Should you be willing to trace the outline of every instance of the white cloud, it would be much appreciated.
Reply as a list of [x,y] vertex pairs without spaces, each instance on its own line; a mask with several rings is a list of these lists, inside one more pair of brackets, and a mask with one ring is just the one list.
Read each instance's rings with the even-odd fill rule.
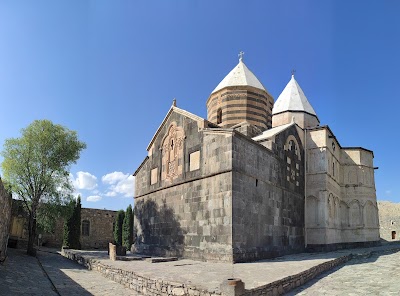
[[86,200],[90,202],[96,202],[101,200],[102,198],[101,196],[95,195],[93,196],[86,197],[88,198]]
[[97,177],[87,172],[84,172],[80,171],[76,173],[77,177],[75,179],[73,176],[71,177],[73,186],[77,189],[92,190],[96,188],[97,186]]
[[108,184],[109,186],[106,194],[104,195],[114,197],[112,196],[122,195],[125,197],[133,197],[134,193],[134,178],[133,176],[129,174],[125,174],[121,172],[115,172],[104,175],[102,178],[103,183]]
[[113,197],[117,195],[117,193],[113,191],[110,191],[105,194],[105,195],[109,197]]
[[116,172],[115,170],[115,172],[107,174],[102,177],[102,182],[108,184],[114,184],[127,178],[128,175],[121,172]]

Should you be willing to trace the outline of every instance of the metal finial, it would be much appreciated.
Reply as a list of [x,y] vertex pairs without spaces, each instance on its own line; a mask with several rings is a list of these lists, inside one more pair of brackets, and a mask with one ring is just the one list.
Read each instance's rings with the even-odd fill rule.
[[242,51],[240,51],[238,55],[239,57],[239,61],[242,61],[243,59],[244,52]]
[[296,72],[296,70],[294,69],[292,69],[291,74],[293,78]]
[[177,103],[176,105],[176,100],[174,97],[172,104],[172,106],[176,107]]

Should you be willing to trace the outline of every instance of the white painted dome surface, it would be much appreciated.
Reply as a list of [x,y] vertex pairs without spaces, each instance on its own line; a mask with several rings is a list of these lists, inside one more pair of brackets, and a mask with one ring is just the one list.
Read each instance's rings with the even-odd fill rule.
[[262,84],[257,78],[247,67],[240,58],[238,65],[233,69],[230,72],[218,85],[212,92],[213,93],[222,89],[226,87],[233,86],[250,86],[267,91]]
[[272,115],[287,111],[303,111],[313,115],[317,116],[313,108],[307,99],[304,93],[292,74],[291,79],[282,92],[276,101],[273,108]]

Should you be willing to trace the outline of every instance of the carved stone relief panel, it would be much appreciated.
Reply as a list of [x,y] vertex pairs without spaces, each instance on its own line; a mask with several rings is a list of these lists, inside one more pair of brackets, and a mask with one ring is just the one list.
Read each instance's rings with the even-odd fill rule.
[[170,126],[163,140],[161,148],[162,150],[162,180],[169,180],[171,181],[181,175],[183,170],[183,154],[184,132],[182,127],[177,126],[174,121]]

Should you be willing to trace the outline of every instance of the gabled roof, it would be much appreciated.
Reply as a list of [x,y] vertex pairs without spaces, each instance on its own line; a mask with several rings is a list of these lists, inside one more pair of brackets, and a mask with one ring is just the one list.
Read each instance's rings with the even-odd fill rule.
[[152,138],[147,148],[147,151],[149,151],[154,141],[167,120],[173,111],[174,112],[175,112],[185,116],[194,120],[194,121],[201,122],[206,122],[207,120],[189,112],[172,105],[162,122],[158,128],[156,132]]
[[296,124],[293,120],[291,123],[286,124],[269,129],[265,131],[261,134],[257,136],[252,138],[252,140],[257,141],[268,139],[280,133],[290,127]]
[[313,108],[307,99],[304,93],[294,77],[293,74],[291,79],[282,92],[276,101],[273,108],[272,115],[287,111],[301,111],[317,116]]
[[236,67],[232,69],[229,73],[218,85],[212,92],[213,93],[222,89],[226,87],[233,86],[250,86],[267,91],[262,84],[258,79],[247,67],[241,59],[240,60]]

